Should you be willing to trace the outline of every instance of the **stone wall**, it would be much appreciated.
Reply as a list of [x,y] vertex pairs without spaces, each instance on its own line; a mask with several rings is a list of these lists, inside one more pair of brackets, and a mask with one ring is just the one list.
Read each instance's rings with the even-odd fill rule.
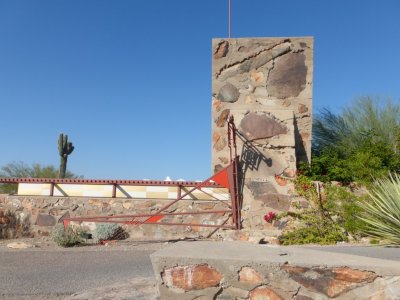
[[229,163],[229,152],[226,135],[226,120],[229,115],[233,115],[240,135],[237,139],[243,178],[241,188],[243,192],[243,228],[250,230],[271,230],[275,228],[263,221],[263,216],[270,211],[276,212],[289,211],[292,201],[293,186],[289,181],[295,176],[297,162],[302,161],[310,161],[311,153],[312,93],[313,71],[313,38],[305,37],[303,38],[259,38],[213,39],[212,44],[213,53],[212,74],[212,172],[216,172]]
[[[153,213],[166,204],[171,202],[171,200],[109,198],[58,197],[38,196],[18,196],[0,195],[0,238],[11,238],[23,236],[35,237],[49,236],[55,225],[62,222],[64,217],[77,217]],[[215,228],[208,228],[193,226],[172,226],[142,225],[138,226],[124,225],[130,237],[136,240],[163,240],[188,238],[215,237]],[[223,202],[212,201],[181,200],[169,208],[166,212],[187,212],[194,211],[227,210]],[[229,225],[228,215],[220,214],[166,217],[161,221],[175,222],[179,223],[188,222],[202,224],[220,224],[226,221]],[[92,231],[96,224],[88,222],[80,224]]]
[[151,259],[156,277],[161,299],[165,300],[174,299],[190,300],[199,299],[248,299],[252,300],[263,299],[271,299],[275,300],[292,299],[304,300],[319,299],[400,299],[400,262],[345,254],[333,253],[297,248],[275,248],[238,242],[234,243],[196,242],[181,242],[152,254]]

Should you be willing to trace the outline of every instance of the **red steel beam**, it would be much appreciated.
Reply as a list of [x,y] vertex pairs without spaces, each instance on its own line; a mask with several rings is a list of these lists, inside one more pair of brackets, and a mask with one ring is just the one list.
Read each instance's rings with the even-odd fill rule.
[[[156,186],[177,186],[192,187],[197,186],[203,182],[199,181],[173,181],[151,180],[115,180],[93,179],[71,179],[49,178],[0,178],[0,183],[32,183],[55,184],[77,184],[100,185],[121,185]],[[208,187],[213,187],[218,188],[222,187],[218,184],[213,182],[207,182],[201,186]]]

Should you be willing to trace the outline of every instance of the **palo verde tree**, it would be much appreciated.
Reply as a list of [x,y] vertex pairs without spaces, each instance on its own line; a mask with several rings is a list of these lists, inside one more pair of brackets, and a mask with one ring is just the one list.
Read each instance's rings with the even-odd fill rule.
[[58,143],[58,148],[60,157],[60,161],[59,178],[65,178],[66,173],[68,156],[73,152],[74,148],[73,144],[70,142],[68,142],[68,135],[64,135],[63,133],[60,133]]

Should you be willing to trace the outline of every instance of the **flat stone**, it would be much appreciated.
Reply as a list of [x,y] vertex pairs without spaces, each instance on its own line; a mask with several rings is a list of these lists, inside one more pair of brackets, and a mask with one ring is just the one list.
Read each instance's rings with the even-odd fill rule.
[[253,284],[260,284],[264,279],[262,275],[261,275],[251,267],[242,267],[242,268],[239,272],[239,281],[244,283]]
[[281,211],[288,211],[290,206],[290,200],[288,195],[278,194],[275,188],[272,184],[267,182],[250,181],[245,184],[250,190],[255,200],[263,202],[265,206]]
[[218,158],[223,164],[227,164],[229,161],[229,159],[225,157],[218,157]]
[[280,194],[267,194],[255,200],[261,200],[264,204],[266,206],[277,210],[284,211],[288,211],[290,206],[290,203],[289,196]]
[[276,175],[274,176],[275,180],[279,186],[286,186],[288,182],[287,183],[287,179],[283,178],[282,176]]
[[277,191],[276,189],[271,183],[267,182],[252,181],[248,181],[247,183],[246,181],[246,186],[250,189],[254,197],[259,198],[265,196],[266,194],[277,193]]
[[302,53],[288,53],[276,59],[274,67],[271,71],[267,81],[267,89],[269,94],[282,99],[290,97],[297,97],[304,89],[306,85],[307,67],[305,64],[305,55]]
[[213,109],[217,112],[219,112],[221,108],[221,101],[217,99],[214,99],[212,105],[213,105]]
[[239,91],[238,90],[235,86],[230,83],[227,83],[221,88],[218,95],[218,99],[223,102],[228,102],[232,103],[237,101],[240,95]]
[[304,113],[308,112],[308,110],[307,106],[303,104],[299,104],[298,107],[298,111],[300,114],[304,114]]
[[272,289],[266,286],[261,286],[254,289],[250,292],[250,296],[249,299],[252,300],[284,300],[284,298],[282,297],[276,292]]
[[220,164],[218,164],[214,166],[214,174],[217,173],[223,169],[223,166]]
[[30,244],[22,242],[15,242],[7,244],[7,247],[13,249],[25,249],[35,247],[31,244]]
[[132,201],[126,201],[122,204],[123,208],[124,208],[128,210],[132,208],[133,206],[133,205]]
[[227,121],[227,119],[230,113],[230,110],[228,109],[224,109],[218,117],[217,121],[216,122],[217,126],[220,127],[224,127]]
[[315,291],[322,293],[329,297],[336,297],[348,291],[357,287],[362,283],[364,284],[373,282],[378,277],[374,272],[357,270],[348,267],[330,268],[313,268],[284,265],[281,268],[289,273],[289,277],[309,289]]
[[41,214],[40,213],[37,217],[35,225],[42,226],[52,226],[56,225],[57,222],[55,217],[51,215]]
[[254,71],[250,73],[251,82],[252,82],[254,86],[258,86],[263,84],[265,80],[265,77],[263,72],[256,72]]
[[217,296],[216,300],[221,300],[242,299],[247,299],[249,296],[249,291],[245,290],[235,287],[226,287],[221,294]]
[[220,138],[219,138],[217,142],[213,146],[216,151],[220,151],[226,147],[227,143],[226,138],[222,137]]
[[229,42],[227,41],[222,41],[218,44],[213,56],[214,56],[214,59],[219,59],[226,56],[229,50]]
[[281,134],[287,134],[287,128],[274,119],[266,115],[262,114],[262,115],[255,113],[249,113],[242,119],[239,126],[239,130],[247,139],[252,140],[258,139],[269,138]]
[[210,287],[215,287],[219,285],[222,278],[222,274],[215,269],[210,267],[206,264],[201,264],[197,265],[185,266],[180,266],[167,269],[163,271],[162,277],[163,281],[167,287],[179,288],[185,291],[196,290],[202,289]]

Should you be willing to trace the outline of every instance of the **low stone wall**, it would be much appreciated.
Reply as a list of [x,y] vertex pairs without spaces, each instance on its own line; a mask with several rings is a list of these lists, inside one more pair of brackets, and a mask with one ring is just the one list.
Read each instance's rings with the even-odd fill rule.
[[[12,238],[20,236],[49,236],[53,228],[66,217],[73,217],[119,215],[153,213],[172,200],[104,198],[57,197],[39,196],[24,196],[0,195],[0,238]],[[130,237],[137,240],[163,240],[187,238],[197,238],[214,236],[215,228],[206,228],[194,226],[173,226],[143,225],[137,226],[123,225]],[[186,212],[195,211],[226,210],[227,208],[224,202],[211,201],[182,200],[169,208],[166,212]],[[186,222],[211,225],[220,224],[227,220],[229,216],[222,214],[217,214],[185,216],[171,216],[167,221],[181,223]],[[86,222],[81,224],[92,230],[95,224]],[[226,224],[231,224],[229,219]]]
[[156,277],[161,299],[165,300],[172,299],[192,300],[197,299],[271,299],[275,300],[286,299],[300,299],[304,300],[319,299],[400,299],[400,262],[345,254],[324,252],[301,248],[269,247],[237,242],[181,242],[152,254],[151,259]]

